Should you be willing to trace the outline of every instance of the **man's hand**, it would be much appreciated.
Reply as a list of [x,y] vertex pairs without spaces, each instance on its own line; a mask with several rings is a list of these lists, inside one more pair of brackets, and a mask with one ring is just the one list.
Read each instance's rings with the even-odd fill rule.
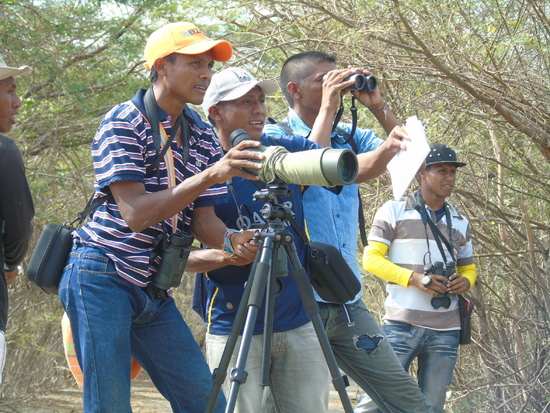
[[345,81],[345,79],[357,72],[357,69],[351,68],[330,71],[325,76],[323,83],[322,103],[320,108],[326,108],[331,110],[332,114],[336,112],[340,105],[342,95],[348,93],[347,88],[354,84],[354,80]]
[[455,273],[447,279],[445,276],[433,274],[428,274],[432,280],[431,285],[427,288],[423,285],[421,281],[424,275],[419,273],[413,273],[409,281],[409,286],[413,285],[422,291],[429,293],[435,296],[440,293],[444,293],[461,294],[467,291],[470,287],[470,281],[459,273]]
[[[242,232],[232,234],[231,239],[231,243],[236,253],[236,256],[242,260],[246,261],[245,263],[240,265],[244,265],[254,261],[256,254],[258,250],[258,245],[253,239],[255,230],[247,230]],[[240,264],[233,264],[238,265]]]
[[241,142],[236,146],[229,150],[221,160],[213,165],[210,170],[215,176],[216,183],[223,183],[233,176],[237,176],[251,180],[259,180],[257,176],[247,172],[242,169],[243,168],[255,169],[259,170],[263,167],[262,163],[250,161],[249,159],[263,160],[264,156],[262,152],[244,150],[248,147],[259,147],[260,141],[246,140]]
[[18,275],[19,271],[19,268],[16,268],[10,272],[5,272],[6,280],[8,286],[12,284],[15,280]]
[[435,296],[436,295],[442,293],[448,292],[448,284],[449,280],[445,277],[440,275],[432,274],[428,274],[432,280],[431,284],[427,289],[422,283],[422,279],[424,276],[424,274],[414,272],[409,280],[409,286],[414,286],[420,290],[426,292]]
[[455,294],[461,294],[469,290],[470,286],[470,280],[464,277],[463,277],[461,273],[456,273],[449,277],[448,287],[448,292]]
[[401,150],[406,150],[406,145],[404,141],[410,141],[410,138],[407,133],[405,128],[402,126],[395,126],[390,133],[387,140],[381,145],[387,151],[392,153],[392,157],[396,154]]

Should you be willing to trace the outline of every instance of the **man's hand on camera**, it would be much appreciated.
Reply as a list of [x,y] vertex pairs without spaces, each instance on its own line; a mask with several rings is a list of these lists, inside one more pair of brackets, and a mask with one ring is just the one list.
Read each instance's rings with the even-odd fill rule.
[[444,276],[438,275],[432,273],[428,274],[432,279],[431,285],[427,289],[422,283],[422,279],[424,276],[424,274],[413,272],[409,280],[409,286],[414,286],[420,290],[426,292],[435,296],[440,293],[448,292],[448,288],[447,286],[449,282]]
[[461,273],[456,273],[449,277],[449,287],[447,291],[454,294],[461,294],[469,290],[470,286],[470,282],[468,278],[463,277]]
[[222,159],[212,166],[211,173],[215,174],[216,183],[223,183],[233,176],[237,176],[251,180],[259,180],[257,176],[243,170],[242,168],[260,169],[264,166],[260,163],[247,160],[251,159],[263,160],[264,154],[260,152],[245,150],[249,147],[259,147],[260,141],[246,140],[241,142],[236,146],[228,151]]

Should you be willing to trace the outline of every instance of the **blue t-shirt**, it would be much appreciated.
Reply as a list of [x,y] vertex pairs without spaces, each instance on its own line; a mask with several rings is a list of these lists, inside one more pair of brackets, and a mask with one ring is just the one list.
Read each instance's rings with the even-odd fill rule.
[[[344,186],[339,194],[316,187],[310,187],[304,194],[303,199],[306,223],[311,241],[321,242],[333,245],[338,248],[361,283],[362,279],[357,261],[358,217],[359,209],[358,184]],[[375,136],[373,130],[357,129],[354,138],[357,148],[357,153],[365,153],[376,149],[384,141]],[[296,136],[308,136],[311,130],[291,108],[285,121]],[[346,148],[352,149],[351,145],[344,143],[346,139],[335,130],[332,135],[330,147],[340,149]],[[276,135],[284,133],[284,129],[275,124],[266,124],[263,132],[269,135]],[[352,127],[348,124],[340,123],[339,127],[350,133]],[[357,301],[361,296],[361,290],[352,302]],[[324,301],[315,292],[317,301]]]
[[[197,274],[197,281],[203,285],[196,284],[198,289],[204,288],[203,303],[195,303],[195,307],[203,306],[205,313],[201,314],[205,320],[207,332],[212,334],[229,335],[245,286],[250,274],[251,265],[245,266],[228,266],[203,274]],[[253,194],[260,189],[252,182],[238,177],[233,177],[233,185],[237,203],[229,192],[226,197],[227,204],[215,206],[216,214],[229,228],[246,229],[252,224],[266,224],[260,213],[265,202],[252,200]],[[283,291],[276,297],[273,327],[274,332],[288,331],[299,327],[310,321],[302,302],[293,276],[291,266],[287,259],[288,276],[279,278]],[[296,152],[312,149],[320,149],[318,145],[304,138],[281,136],[275,136],[277,142],[263,134],[261,141],[265,146],[281,145],[291,152]],[[301,187],[293,184],[288,184],[288,189],[293,191],[291,197],[281,198],[281,202],[290,208],[294,218],[304,231],[304,222]],[[285,228],[292,233],[300,262],[308,270],[308,248],[294,230],[289,222],[285,222]],[[253,334],[262,334],[264,329],[265,297],[258,314]],[[239,220],[237,204],[242,212],[244,223]],[[196,291],[195,299],[200,300],[201,293]],[[284,248],[280,247],[279,254],[284,253]]]
[[[116,106],[106,114],[94,138],[91,149],[95,172],[95,188],[94,199],[109,193],[109,185],[115,181],[126,180],[143,182],[147,193],[157,192],[168,188],[168,172],[164,159],[159,163],[160,185],[157,176],[157,171],[146,173],[147,167],[156,160],[156,155],[151,128],[145,116],[146,112],[143,100],[146,90],[140,89],[133,99]],[[113,197],[112,198],[96,209],[91,220],[75,233],[76,242],[96,247],[114,261],[118,274],[130,282],[140,286],[146,286],[151,280],[151,274],[156,271],[155,265],[150,265],[149,261],[154,239],[163,232],[163,224],[168,234],[172,233],[172,218],[152,226],[139,233],[132,232],[123,219]],[[189,142],[189,156],[187,164],[183,164],[183,147],[178,147],[176,139],[172,141],[171,147],[176,185],[186,179],[207,169],[220,159],[221,154],[219,141],[209,124],[205,123],[196,112],[186,106],[184,113],[191,130]],[[188,229],[194,207],[213,205],[223,201],[227,192],[226,185],[215,185],[207,190],[186,209],[178,214],[176,227],[178,231]],[[169,137],[171,133],[170,117],[159,107],[159,119]]]

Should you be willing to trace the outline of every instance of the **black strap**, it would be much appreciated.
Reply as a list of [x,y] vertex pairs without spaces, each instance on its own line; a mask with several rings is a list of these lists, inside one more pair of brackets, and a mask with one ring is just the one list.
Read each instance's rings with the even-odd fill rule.
[[[355,104],[356,99],[353,95],[352,98],[352,102],[350,110],[352,115],[352,129],[347,140],[345,142],[346,144],[353,140],[353,136],[354,136],[356,131],[358,118],[357,108]],[[355,153],[357,154],[357,152],[355,149]]]
[[144,103],[148,120],[152,130],[154,147],[157,155],[155,161],[146,169],[146,174],[156,169],[158,174],[160,172],[157,167],[164,157],[172,142],[180,126],[181,126],[184,146],[184,164],[186,164],[189,156],[189,130],[187,122],[182,113],[180,114],[172,130],[171,135],[165,146],[159,154],[161,144],[160,121],[158,114],[158,108],[152,87],[147,90],[144,99]]
[[[416,192],[415,197],[410,196],[414,203],[414,208],[420,213],[424,226],[429,225],[439,250],[443,259],[445,259],[445,254],[443,249],[442,242],[446,247],[450,254],[454,262],[455,258],[452,245],[450,244],[430,217],[426,209],[424,200],[420,190]],[[452,226],[448,203],[444,204],[449,236],[451,236]]]
[[[182,113],[178,118],[173,128],[169,139],[159,155],[160,144],[161,146],[160,123],[158,112],[158,108],[152,87],[146,91],[144,98],[144,103],[146,111],[146,117],[152,129],[153,139],[156,153],[156,157],[152,164],[147,167],[146,174],[149,174],[157,169],[157,178],[160,185],[160,171],[158,167],[171,145],[180,126],[182,126],[184,146],[184,166],[186,165],[189,155],[189,144],[190,134],[187,121]],[[107,195],[97,198],[92,203],[93,195],[89,200],[85,209],[77,214],[77,219],[71,223],[73,224],[78,221],[80,225],[86,218],[89,215],[103,203],[111,199],[113,195],[110,193]]]
[[339,96],[341,97],[340,106],[335,117],[332,128],[332,132],[335,130],[338,124],[339,123],[344,110],[343,100],[343,96]]

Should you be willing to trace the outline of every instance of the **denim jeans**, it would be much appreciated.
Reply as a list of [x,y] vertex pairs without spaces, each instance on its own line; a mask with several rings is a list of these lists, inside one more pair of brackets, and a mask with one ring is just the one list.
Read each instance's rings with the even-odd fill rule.
[[[84,412],[119,413],[131,412],[130,389],[131,355],[135,358],[148,373],[160,393],[169,401],[174,412],[204,412],[211,387],[211,376],[203,354],[171,298],[153,302],[141,288],[125,280],[117,274],[114,263],[99,250],[81,245],[74,245],[60,282],[59,295],[64,309],[70,319],[77,358],[84,374],[83,398]],[[216,413],[224,411],[225,399],[222,394],[218,401]]]
[[414,379],[406,373],[379,325],[370,313],[361,299],[348,306],[352,315],[355,325],[349,328],[345,322],[342,310],[340,305],[319,302],[320,313],[326,332],[339,367],[361,387],[375,402],[382,412],[398,412],[405,413],[432,412]]
[[[249,352],[246,361],[245,369],[248,374],[246,382],[240,386],[234,413],[270,413],[274,412],[289,413],[319,413],[326,412],[328,408],[330,381],[330,373],[313,326],[311,322],[303,326],[284,332],[273,333],[270,366],[270,380],[269,387],[264,390],[259,384],[260,377],[263,335],[256,335],[252,338]],[[212,370],[218,367],[229,335],[215,335],[206,333],[207,360]],[[242,336],[237,342],[228,370],[228,374],[235,367]],[[222,387],[227,396],[231,387],[231,382],[228,375]]]
[[[459,341],[459,330],[445,331],[432,330],[396,321],[386,320],[383,326],[383,330],[404,368],[408,373],[410,365],[414,358],[418,356],[418,366],[417,375],[419,385],[429,404],[436,413],[444,413],[444,406],[447,389],[451,382],[454,367],[457,360]],[[377,411],[373,404],[366,395],[363,395],[355,411],[364,412]]]

